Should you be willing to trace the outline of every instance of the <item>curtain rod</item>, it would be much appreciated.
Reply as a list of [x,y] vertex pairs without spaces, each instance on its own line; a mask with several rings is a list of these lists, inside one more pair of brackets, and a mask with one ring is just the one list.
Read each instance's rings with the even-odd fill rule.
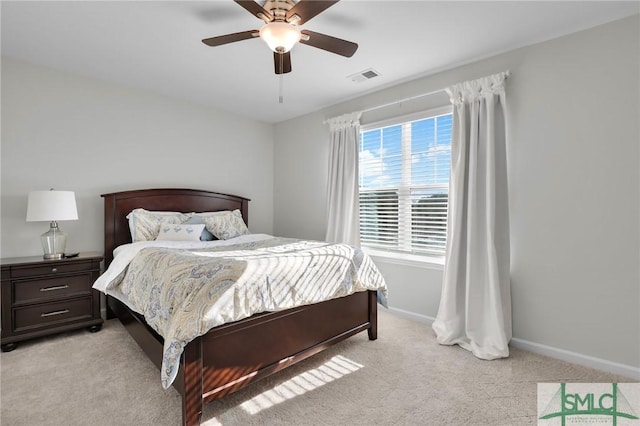
[[[383,104],[365,109],[359,111],[360,113],[364,113],[398,104],[420,98],[447,91],[443,88],[429,92],[420,94]],[[329,121],[329,119],[323,121],[323,124],[327,124]]]
[[[429,96],[446,91],[446,87],[441,89],[435,90],[394,101],[384,104],[365,109],[360,112],[362,113],[369,112],[375,110],[391,106],[397,104],[417,99],[423,97]],[[507,70],[504,72],[505,76],[506,80],[511,74],[510,70]]]
[[[440,93],[446,91],[446,88],[439,89],[428,92],[397,100],[376,106],[365,109],[359,111],[360,113],[364,113],[398,104],[409,101],[417,99],[423,97],[429,96]],[[503,72],[506,80],[511,74],[511,70],[507,70]],[[322,124],[327,124],[329,120],[324,120]]]

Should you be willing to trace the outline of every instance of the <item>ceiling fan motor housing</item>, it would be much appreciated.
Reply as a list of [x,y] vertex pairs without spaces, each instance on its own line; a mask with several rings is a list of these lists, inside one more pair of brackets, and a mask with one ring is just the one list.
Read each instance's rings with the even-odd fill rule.
[[[271,13],[274,18],[273,21],[279,22],[286,22],[286,14],[295,4],[294,0],[266,0],[264,3],[263,8]],[[292,21],[291,23],[296,23]]]

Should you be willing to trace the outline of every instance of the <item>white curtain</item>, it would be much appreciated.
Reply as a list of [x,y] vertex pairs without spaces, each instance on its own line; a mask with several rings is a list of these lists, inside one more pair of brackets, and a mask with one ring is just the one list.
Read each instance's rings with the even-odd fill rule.
[[327,200],[327,212],[328,220],[327,224],[326,241],[344,243],[356,246],[360,246],[359,225],[359,194],[358,171],[358,149],[360,126],[359,120],[361,115],[360,111],[327,120],[330,127],[330,143]]
[[447,244],[442,293],[438,313],[433,325],[439,343],[449,345],[457,344],[483,359],[494,359],[509,356],[508,344],[512,336],[510,281],[509,267],[510,261],[506,143],[505,114],[505,81],[508,71],[473,81],[458,84],[446,89],[454,108],[451,153],[451,175],[450,179]]

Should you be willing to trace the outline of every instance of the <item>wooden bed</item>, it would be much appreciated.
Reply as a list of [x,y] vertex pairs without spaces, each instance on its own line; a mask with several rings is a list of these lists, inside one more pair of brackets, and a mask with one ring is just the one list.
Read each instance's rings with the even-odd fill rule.
[[[344,339],[366,330],[371,341],[377,339],[377,300],[375,291],[368,291],[341,298],[279,312],[258,314],[246,319],[216,327],[188,344],[181,358],[179,372],[173,385],[182,396],[182,425],[199,425],[204,404],[222,397],[307,358]],[[103,194],[105,210],[105,268],[113,259],[113,250],[118,246],[132,241],[126,215],[135,208],[159,211],[201,212],[239,209],[248,225],[248,198],[192,189],[147,189]],[[144,322],[144,318],[113,297],[107,296],[108,317],[117,316],[148,357],[160,368],[162,360],[163,339]]]

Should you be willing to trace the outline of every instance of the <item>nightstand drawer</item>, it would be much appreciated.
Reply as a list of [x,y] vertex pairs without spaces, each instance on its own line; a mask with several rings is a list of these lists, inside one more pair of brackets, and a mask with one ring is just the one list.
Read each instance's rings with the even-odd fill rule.
[[17,308],[14,312],[13,332],[18,332],[30,328],[44,326],[50,324],[68,322],[91,318],[92,314],[92,302],[91,297],[62,301],[55,303],[50,303],[31,306],[23,308]]
[[34,280],[16,281],[12,282],[13,287],[14,301],[15,304],[40,301],[81,294],[90,294],[92,283],[90,274],[64,276],[53,278],[49,278]]
[[92,266],[91,262],[76,262],[72,263],[65,263],[55,264],[55,263],[43,266],[15,266],[11,268],[11,272],[10,274],[11,278],[32,277],[42,275],[47,275],[72,272],[85,271],[91,270]]

